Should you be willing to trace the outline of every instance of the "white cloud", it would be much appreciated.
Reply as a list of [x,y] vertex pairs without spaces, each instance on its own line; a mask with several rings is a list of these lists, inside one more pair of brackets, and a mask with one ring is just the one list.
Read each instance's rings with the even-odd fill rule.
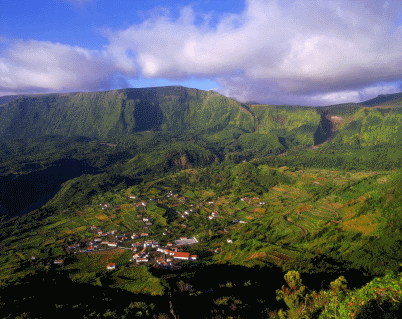
[[[0,91],[29,89],[46,90],[71,90],[111,88],[116,71],[130,77],[138,72],[149,78],[166,78],[173,80],[192,78],[215,78],[221,86],[221,93],[246,101],[250,100],[274,103],[313,104],[337,103],[336,99],[342,102],[351,99],[355,101],[376,93],[379,87],[376,83],[391,83],[402,79],[402,28],[398,20],[402,11],[401,1],[343,0],[296,0],[292,2],[277,0],[247,0],[245,12],[221,15],[214,26],[210,26],[211,16],[216,14],[198,14],[191,6],[183,7],[177,19],[172,18],[167,8],[154,11],[140,23],[121,30],[107,30],[104,34],[110,43],[100,52],[55,43],[34,41],[14,43],[0,60]],[[398,89],[390,84],[383,84],[384,89]]]
[[135,68],[131,65],[126,65],[123,67],[114,63],[107,52],[100,52],[88,50],[63,44],[40,41],[18,41],[11,44],[6,51],[5,55],[0,58],[0,92],[4,93],[7,92],[54,92],[78,90],[88,90],[109,89],[113,84],[116,79],[116,73],[120,72],[126,75],[135,75]]
[[[234,14],[223,16],[214,29],[206,24],[196,25],[194,21],[197,14],[191,7],[184,8],[177,20],[173,20],[166,12],[126,29],[109,34],[109,51],[117,46],[136,52],[137,58],[132,58],[146,77],[167,77],[171,79],[184,78],[190,76],[206,76],[218,78],[224,92],[246,99],[258,99],[269,101],[280,96],[284,102],[295,100],[317,103],[317,97],[336,92],[360,91],[379,81],[395,81],[402,78],[402,55],[401,28],[395,25],[395,20],[401,12],[401,3],[397,1],[352,1],[296,0],[291,7],[282,7],[280,1],[249,0],[245,11],[240,14]],[[350,94],[338,93],[339,98],[359,98],[359,94]],[[234,79],[240,73],[241,79]]]
[[375,97],[381,94],[388,94],[397,93],[401,91],[400,87],[397,85],[378,85],[369,87],[359,90],[348,90],[315,95],[312,100],[316,102],[320,105],[341,104],[342,103],[357,102],[367,100],[373,97]]

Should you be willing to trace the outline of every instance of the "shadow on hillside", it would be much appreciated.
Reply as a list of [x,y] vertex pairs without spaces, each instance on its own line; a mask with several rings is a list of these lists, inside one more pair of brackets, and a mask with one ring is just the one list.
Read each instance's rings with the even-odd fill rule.
[[134,110],[134,117],[136,125],[135,124],[134,132],[146,131],[153,130],[160,130],[163,120],[164,116],[160,106],[160,104],[156,95],[156,91],[149,89],[151,90],[146,91],[140,90],[129,90],[127,93],[127,100],[137,100]]
[[43,206],[48,201],[61,189],[63,183],[69,180],[80,176],[84,174],[98,174],[100,170],[89,165],[86,161],[73,159],[69,158],[65,158],[52,163],[52,166],[43,170],[17,176],[9,175],[0,177],[0,184],[5,186],[0,191],[0,202],[4,209],[8,214],[7,219],[24,215]]
[[314,146],[320,145],[332,137],[333,133],[333,126],[332,122],[328,119],[328,115],[327,112],[322,112],[320,121],[316,131],[315,130],[314,137]]

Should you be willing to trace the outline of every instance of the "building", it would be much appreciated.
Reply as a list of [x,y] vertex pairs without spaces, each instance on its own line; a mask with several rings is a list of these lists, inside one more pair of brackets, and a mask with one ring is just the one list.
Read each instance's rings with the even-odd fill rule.
[[[192,245],[198,243],[198,241],[195,237],[189,238],[182,237],[178,240],[175,240],[176,245],[180,246],[187,245]],[[169,247],[169,242],[168,245]]]
[[139,257],[141,258],[137,258],[136,261],[139,263],[144,262],[148,262],[148,259],[147,258]]
[[185,260],[189,260],[190,258],[190,254],[187,252],[175,252],[173,256],[174,259]]
[[63,260],[61,259],[57,260],[55,260],[54,263],[55,265],[59,265],[63,263]]
[[117,266],[113,263],[107,264],[107,268],[106,266],[107,270],[114,270],[116,267]]

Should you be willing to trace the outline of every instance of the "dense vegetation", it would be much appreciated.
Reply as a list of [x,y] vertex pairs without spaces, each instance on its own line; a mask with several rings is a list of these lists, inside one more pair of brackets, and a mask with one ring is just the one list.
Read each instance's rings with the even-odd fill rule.
[[[401,169],[402,150],[400,136],[402,115],[400,94],[384,96],[359,104],[336,105],[322,108],[242,104],[215,93],[179,87],[168,87],[89,93],[59,94],[3,98],[4,105],[0,106],[0,281],[0,311],[4,318],[30,318],[63,316],[129,318],[134,316],[158,318],[398,318],[401,300],[402,223],[400,217],[402,192]],[[132,261],[131,244],[138,240],[122,239],[143,232],[163,246],[182,237],[197,238],[197,243],[182,249],[198,256],[196,261],[180,263],[175,269],[155,269],[152,262],[142,265]],[[116,231],[121,241],[118,248],[92,249],[98,230],[109,234],[106,238],[118,241],[110,232]],[[105,265],[114,263],[118,269],[108,272]],[[158,260],[156,249],[149,249],[151,257]],[[78,252],[71,247],[78,242],[82,251]],[[58,259],[64,260],[60,266],[53,263]],[[35,307],[40,302],[46,310]]]

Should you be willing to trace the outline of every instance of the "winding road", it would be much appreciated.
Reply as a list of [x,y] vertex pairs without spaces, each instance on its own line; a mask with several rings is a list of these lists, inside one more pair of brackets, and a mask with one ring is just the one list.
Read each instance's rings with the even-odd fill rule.
[[[290,223],[301,229],[302,233],[302,237],[304,237],[306,235],[307,231],[305,228],[297,224],[292,221],[289,220],[288,217],[291,213],[288,213],[283,215],[283,220],[284,218],[285,222]],[[289,243],[288,244],[288,245],[293,244],[295,240]]]

